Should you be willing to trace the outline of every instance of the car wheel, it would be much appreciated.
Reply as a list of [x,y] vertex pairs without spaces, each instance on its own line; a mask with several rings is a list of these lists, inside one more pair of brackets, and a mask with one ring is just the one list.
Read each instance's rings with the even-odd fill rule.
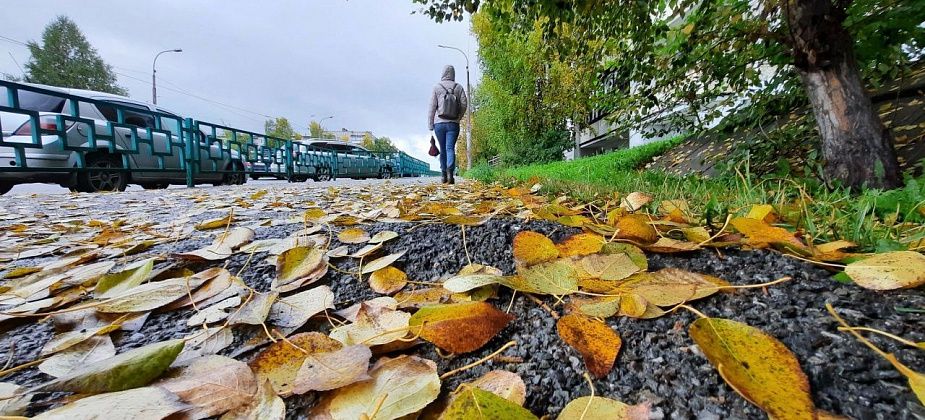
[[4,195],[10,191],[13,188],[14,184],[7,182],[4,182],[0,183],[0,195]]
[[392,172],[390,169],[385,168],[381,169],[380,170],[379,178],[382,179],[390,179],[392,176]]
[[314,178],[316,182],[325,182],[331,180],[331,171],[329,167],[325,166],[321,166],[316,169],[316,174]]
[[78,174],[77,185],[77,191],[85,192],[124,191],[128,183],[128,173],[121,170],[122,166],[122,161],[117,156],[109,155],[93,155],[87,158],[87,167]]
[[243,171],[243,167],[236,163],[232,163],[227,167],[226,171],[230,171],[232,172],[223,174],[222,182],[214,184],[216,186],[225,185],[243,185],[246,181],[246,175]]

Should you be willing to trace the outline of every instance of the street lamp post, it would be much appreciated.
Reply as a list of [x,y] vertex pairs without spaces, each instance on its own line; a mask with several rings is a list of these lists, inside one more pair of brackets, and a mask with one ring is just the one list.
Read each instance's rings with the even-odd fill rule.
[[169,50],[165,50],[158,53],[155,57],[152,66],[152,100],[153,104],[157,105],[156,82],[156,63],[158,58],[161,54],[173,52],[174,53],[181,53],[183,49],[173,49]]
[[462,50],[458,48],[444,45],[438,45],[439,48],[452,49],[458,51],[464,56],[466,63],[467,95],[469,95],[469,109],[467,109],[467,131],[466,146],[467,170],[472,168],[472,114],[471,110],[472,104],[472,94],[470,82],[469,62],[467,54]]

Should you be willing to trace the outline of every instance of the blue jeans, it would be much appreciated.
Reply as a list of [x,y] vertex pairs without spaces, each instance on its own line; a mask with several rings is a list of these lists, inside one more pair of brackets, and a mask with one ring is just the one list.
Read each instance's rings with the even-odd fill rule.
[[459,123],[451,122],[442,122],[434,124],[434,129],[440,152],[440,164],[441,170],[445,173],[453,174],[455,170],[455,147],[460,131],[460,127]]

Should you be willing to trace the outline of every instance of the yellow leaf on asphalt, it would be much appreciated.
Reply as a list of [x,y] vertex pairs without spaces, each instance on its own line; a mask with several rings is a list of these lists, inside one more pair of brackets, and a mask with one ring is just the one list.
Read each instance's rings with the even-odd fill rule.
[[389,266],[405,255],[405,251],[400,252],[392,254],[379,258],[368,263],[363,265],[361,270],[361,274],[368,274],[379,270]]
[[792,352],[778,340],[758,329],[736,321],[717,318],[699,318],[691,325],[689,331],[691,337],[718,371],[721,377],[738,393],[776,419],[814,419],[815,408],[811,398],[809,381]]
[[381,294],[392,294],[397,292],[407,285],[408,278],[405,272],[392,266],[388,266],[372,273],[369,278],[370,288],[374,291]]
[[551,239],[539,233],[530,231],[523,231],[514,236],[512,250],[515,262],[519,267],[526,267],[553,260],[559,256],[559,250]]
[[912,251],[896,251],[881,254],[877,254],[859,261],[852,262],[845,267],[845,273],[858,285],[865,288],[875,290],[889,290],[919,287],[925,283],[925,255]]
[[605,244],[605,240],[601,235],[589,233],[581,233],[569,237],[560,243],[556,245],[562,257],[583,256],[598,253]]
[[344,243],[350,244],[354,244],[365,243],[369,241],[370,237],[368,233],[362,229],[356,228],[349,228],[343,230],[337,235],[339,240]]
[[214,229],[223,228],[227,226],[235,220],[233,216],[230,212],[227,216],[220,218],[212,219],[204,221],[196,225],[194,229],[201,230],[210,230]]
[[577,398],[568,403],[560,413],[556,420],[571,420],[575,419],[592,420],[649,420],[650,407],[646,404],[631,406],[618,401],[606,398],[594,396],[586,396]]
[[290,284],[306,284],[320,279],[323,274],[327,272],[327,259],[324,251],[315,247],[304,247],[300,246],[288,250],[279,255],[277,259],[276,271],[277,277],[274,285],[277,289]]
[[618,230],[617,237],[621,239],[626,239],[641,243],[650,243],[654,242],[659,238],[656,229],[651,225],[649,216],[642,214],[629,214],[618,219],[615,226]]
[[368,242],[369,244],[383,243],[396,238],[400,235],[393,231],[382,231],[375,234]]
[[610,281],[622,280],[641,270],[632,260],[628,255],[621,253],[616,254],[596,254],[583,257],[579,262],[582,269],[583,269],[594,278]]

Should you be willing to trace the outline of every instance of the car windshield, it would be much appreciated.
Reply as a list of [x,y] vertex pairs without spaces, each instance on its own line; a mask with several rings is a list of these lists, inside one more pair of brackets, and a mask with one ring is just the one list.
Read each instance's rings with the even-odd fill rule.
[[64,107],[65,99],[49,95],[33,92],[20,90],[19,93],[20,108],[38,112],[53,112],[60,113]]

